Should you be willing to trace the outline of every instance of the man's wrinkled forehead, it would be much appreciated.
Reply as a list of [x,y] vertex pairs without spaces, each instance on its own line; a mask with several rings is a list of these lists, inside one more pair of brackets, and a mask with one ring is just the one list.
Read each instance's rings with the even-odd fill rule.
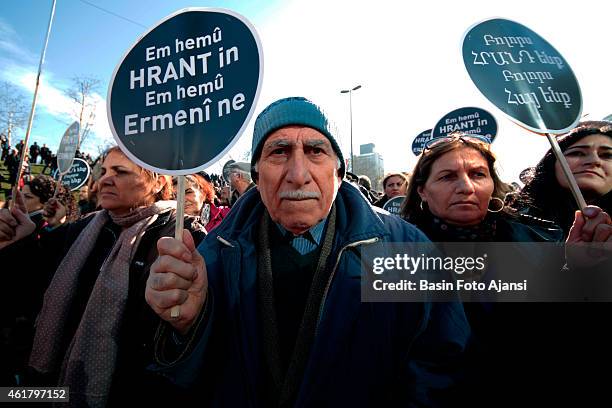
[[317,147],[319,148],[332,150],[330,143],[325,138],[321,139],[309,139],[299,142],[294,139],[281,138],[264,143],[264,151],[281,147],[293,147],[301,143],[305,147],[309,147],[313,148]]
[[301,144],[305,147],[317,147],[325,149],[333,150],[330,141],[321,133],[314,129],[305,127],[293,126],[289,126],[276,130],[270,134],[264,143],[264,150],[267,150],[280,147],[292,147]]

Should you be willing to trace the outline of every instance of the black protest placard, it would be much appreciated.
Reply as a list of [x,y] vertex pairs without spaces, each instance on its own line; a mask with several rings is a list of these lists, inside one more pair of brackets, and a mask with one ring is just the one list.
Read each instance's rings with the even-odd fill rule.
[[59,173],[63,174],[68,172],[73,162],[74,157],[79,144],[79,139],[80,127],[79,123],[75,121],[65,132],[60,143],[56,157],[57,157],[57,161]]
[[582,108],[581,92],[576,78],[568,63],[555,48],[535,32],[520,24],[509,20],[496,18],[484,21],[470,28],[464,37],[462,51],[465,66],[473,82],[484,95],[497,107],[512,119],[527,129],[539,133],[561,134],[577,125]]
[[115,70],[108,92],[108,118],[115,139],[125,153],[139,165],[158,172],[174,175],[190,174],[203,169],[222,157],[233,145],[244,130],[255,108],[263,77],[263,61],[261,45],[254,27],[243,17],[229,10],[190,8],[179,11],[164,19],[139,39],[129,50]]
[[492,114],[483,109],[475,107],[464,107],[452,111],[443,116],[432,129],[432,139],[443,137],[451,133],[459,131],[465,133],[487,137],[492,143],[497,134],[497,123]]
[[426,143],[431,139],[431,135],[432,129],[429,129],[422,132],[418,135],[417,135],[412,144],[412,150],[413,154],[417,156],[420,155],[423,150]]
[[387,211],[391,214],[399,216],[401,206],[405,198],[405,196],[397,196],[390,199],[384,204],[383,209]]
[[[71,191],[74,191],[80,188],[87,183],[90,173],[90,167],[88,163],[84,160],[79,158],[75,158],[67,173],[63,175],[61,183]],[[59,171],[55,171],[54,177],[56,180],[59,176]]]

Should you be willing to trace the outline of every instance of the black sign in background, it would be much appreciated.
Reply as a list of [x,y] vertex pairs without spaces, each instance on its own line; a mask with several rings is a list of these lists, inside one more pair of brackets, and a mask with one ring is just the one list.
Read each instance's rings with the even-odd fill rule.
[[572,129],[579,120],[582,108],[581,94],[578,82],[568,63],[554,47],[536,33],[521,24],[505,19],[491,19],[480,23],[469,29],[464,38],[462,50],[464,63],[470,77],[479,90],[496,106],[515,121],[533,132],[560,134]]
[[391,214],[399,216],[401,206],[406,197],[406,196],[401,195],[403,196],[397,196],[390,199],[384,204],[383,209],[387,211]]
[[[178,12],[166,18],[142,37],[126,54],[114,72],[108,95],[108,110],[109,122],[116,140],[129,157],[139,164],[152,170],[172,175],[187,174],[204,169],[224,155],[233,145],[245,127],[254,110],[259,93],[263,71],[263,62],[261,48],[257,34],[248,21],[231,11],[215,9],[189,8]],[[173,116],[180,110],[186,111],[188,123],[191,108],[202,108],[205,117],[205,106],[209,106],[210,118],[201,123],[187,124],[171,128],[152,130],[152,120],[145,124],[145,131],[140,133],[140,118],[169,114]],[[157,65],[161,67],[160,81],[164,76],[170,61],[179,75],[180,57],[188,61],[193,56],[196,60],[197,73],[194,77],[188,74],[177,80],[170,79],[165,83],[148,85],[148,67]],[[221,40],[202,47],[189,50],[185,47],[186,40],[204,36],[212,36],[216,28],[220,28]],[[244,96],[243,108],[219,116],[219,101],[230,100],[230,107],[234,98],[241,92]],[[191,97],[186,92],[180,100],[177,85],[186,91],[191,86],[200,87],[203,83],[211,83],[215,85],[214,91]],[[159,99],[160,103],[146,107],[147,93],[152,91],[157,95],[169,93],[171,100]],[[145,86],[130,88],[131,70],[138,76],[143,67],[145,75]],[[137,134],[126,134],[125,116],[138,114],[131,131],[138,129]],[[233,47],[238,47],[238,60],[234,60],[226,54]],[[148,47],[155,47],[151,55],[160,57],[150,61],[145,60]],[[182,51],[177,52],[177,39],[183,43]],[[203,60],[207,63],[207,73],[203,73]],[[157,51],[167,46],[171,52]],[[201,57],[210,51],[211,56]]]
[[497,123],[493,115],[484,109],[473,107],[465,107],[451,111],[441,118],[432,129],[432,139],[443,137],[455,131],[459,131],[463,132],[487,137],[492,143],[497,135]]
[[[74,191],[85,185],[90,174],[90,167],[86,161],[82,159],[78,158],[74,158],[73,162],[67,173],[63,175],[62,180],[62,185],[65,185],[70,191]],[[56,180],[59,178],[59,172],[60,171],[56,170],[53,176]]]
[[431,139],[431,135],[432,129],[430,129],[422,132],[418,135],[417,135],[412,144],[412,150],[413,154],[417,156],[420,155],[423,150],[426,143]]

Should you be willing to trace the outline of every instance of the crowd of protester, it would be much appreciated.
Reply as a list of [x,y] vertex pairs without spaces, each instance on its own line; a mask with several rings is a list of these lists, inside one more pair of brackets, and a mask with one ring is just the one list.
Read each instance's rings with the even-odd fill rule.
[[[459,132],[428,142],[411,172],[385,174],[382,191],[374,191],[367,176],[349,173],[323,111],[304,98],[285,98],[264,109],[255,124],[251,162],[227,161],[220,176],[203,172],[185,176],[185,231],[181,241],[174,238],[177,180],[143,169],[114,147],[96,160],[86,157],[93,169],[88,184],[75,194],[61,187],[56,194],[55,181],[46,174],[25,178],[11,208],[0,209],[0,265],[13,267],[4,280],[8,293],[2,299],[1,385],[69,385],[71,402],[77,406],[117,406],[127,394],[154,405],[202,402],[222,406],[372,406],[405,405],[498,406],[517,401],[529,405],[526,393],[543,392],[534,376],[548,376],[569,395],[582,395],[595,387],[593,362],[612,363],[608,337],[594,320],[607,317],[605,305],[533,304],[497,303],[360,303],[359,279],[361,271],[358,247],[373,242],[451,242],[612,243],[612,122],[585,121],[557,140],[588,206],[579,211],[553,152],[546,152],[523,189],[498,177],[495,153],[486,138]],[[11,175],[16,173],[21,145],[11,148],[3,137],[2,158]],[[31,162],[53,167],[52,151],[35,143],[28,149]],[[380,210],[389,199],[405,195],[399,217]],[[567,272],[571,259],[559,259],[559,273]],[[573,259],[574,273],[588,268]],[[525,255],[525,262],[541,255],[535,251]],[[575,309],[585,318],[568,318]],[[600,261],[586,260],[589,268]]]
[[[38,164],[43,165],[40,174],[53,175],[57,168],[57,157],[49,147],[44,143],[41,147],[36,140],[31,145],[27,151],[22,164],[21,180],[17,181],[18,170],[24,144],[23,139],[13,146],[10,145],[8,137],[4,134],[0,134],[0,145],[1,153],[0,160],[6,168],[8,173],[8,178],[4,180],[0,174],[0,182],[5,182],[9,187],[4,189],[5,196],[10,196],[12,187],[18,184],[21,189],[26,182],[30,180],[32,172],[30,166]],[[90,154],[77,150],[74,156],[86,161],[92,166],[93,160]]]

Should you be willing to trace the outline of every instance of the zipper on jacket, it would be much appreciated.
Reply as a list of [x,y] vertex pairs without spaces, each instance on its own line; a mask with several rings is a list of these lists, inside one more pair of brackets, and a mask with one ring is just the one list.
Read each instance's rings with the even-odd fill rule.
[[236,247],[234,245],[220,236],[219,235],[215,238],[219,241],[225,245],[230,247],[232,248]]
[[319,310],[319,314],[315,331],[315,338],[317,337],[319,325],[321,320],[326,299],[329,290],[342,255],[345,250],[349,248],[353,248],[361,245],[365,245],[372,244],[377,242],[381,239],[377,237],[369,239],[360,241],[353,242],[348,244],[341,248],[339,252],[333,269],[328,279],[320,306]]
[[[345,250],[349,248],[353,248],[362,245],[366,245],[376,243],[381,239],[379,237],[375,237],[370,239],[358,241],[353,242],[348,244],[341,248],[339,252],[333,268],[327,282],[319,309],[319,314],[315,331],[315,338],[318,333],[318,330],[322,315],[327,295],[342,255]],[[218,235],[216,239],[225,245],[234,248],[235,246],[225,239]]]

